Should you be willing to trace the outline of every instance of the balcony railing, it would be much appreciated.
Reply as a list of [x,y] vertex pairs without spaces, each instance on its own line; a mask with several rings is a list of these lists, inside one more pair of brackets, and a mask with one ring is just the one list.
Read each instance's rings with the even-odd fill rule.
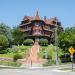
[[26,31],[30,31],[31,29],[32,28],[28,28],[22,29],[21,27],[21,31],[24,31],[22,32]]
[[49,28],[45,28],[44,26],[44,30],[51,31],[53,31]]
[[46,34],[43,35],[50,37],[50,35]]
[[25,31],[27,31],[31,30],[31,28],[26,28]]

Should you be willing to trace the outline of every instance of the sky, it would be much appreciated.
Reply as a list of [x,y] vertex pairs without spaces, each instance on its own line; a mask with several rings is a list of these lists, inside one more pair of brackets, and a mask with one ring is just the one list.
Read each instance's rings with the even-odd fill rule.
[[41,17],[42,19],[45,15],[47,18],[57,17],[59,20],[60,22],[61,20],[62,25],[64,28],[69,27],[75,26],[75,0],[0,0],[0,23],[4,23],[9,26],[12,27],[14,27],[20,24],[23,18],[23,17],[27,15],[28,16],[35,16],[37,10],[39,10],[39,14]]

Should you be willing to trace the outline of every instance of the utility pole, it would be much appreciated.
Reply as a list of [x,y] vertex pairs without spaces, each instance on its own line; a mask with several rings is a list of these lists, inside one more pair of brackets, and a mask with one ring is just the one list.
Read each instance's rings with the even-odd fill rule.
[[56,64],[57,66],[59,64],[58,59],[58,35],[57,31],[58,27],[57,22],[56,20],[56,24],[55,27],[56,25],[55,30],[55,45],[56,57]]

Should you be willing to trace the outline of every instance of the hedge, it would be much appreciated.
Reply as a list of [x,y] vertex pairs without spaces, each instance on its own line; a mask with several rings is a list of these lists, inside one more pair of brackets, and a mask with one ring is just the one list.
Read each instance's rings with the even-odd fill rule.
[[35,42],[31,39],[27,39],[25,40],[24,40],[23,44],[26,45],[31,45]]
[[48,40],[46,39],[40,39],[39,42],[40,45],[45,45],[43,46],[48,45]]

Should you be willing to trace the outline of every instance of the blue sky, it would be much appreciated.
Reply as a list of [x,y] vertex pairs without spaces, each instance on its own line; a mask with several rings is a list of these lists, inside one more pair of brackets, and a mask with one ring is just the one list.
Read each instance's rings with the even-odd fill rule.
[[67,27],[69,27],[74,26],[75,22],[75,0],[0,0],[0,23],[2,22],[6,24],[11,27],[13,27],[19,25],[25,15],[34,16],[35,16],[36,10],[39,9],[39,13],[42,19],[45,15],[46,16],[49,18],[54,17],[58,17],[58,18],[61,22],[64,28]]

